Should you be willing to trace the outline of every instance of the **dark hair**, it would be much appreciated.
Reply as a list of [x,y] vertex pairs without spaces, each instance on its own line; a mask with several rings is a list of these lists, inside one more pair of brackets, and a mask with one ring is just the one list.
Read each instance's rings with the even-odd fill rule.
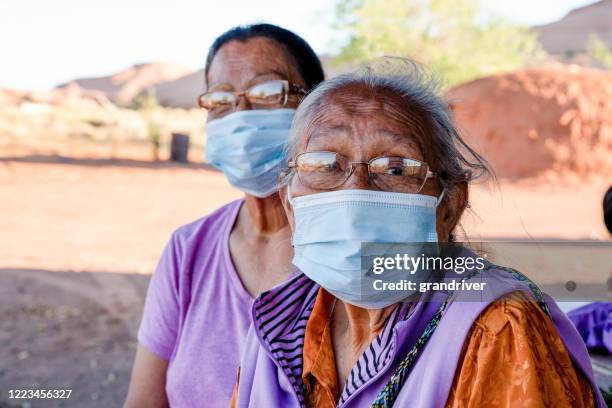
[[233,40],[244,42],[255,37],[261,37],[270,39],[275,41],[284,47],[294,59],[300,74],[307,86],[308,90],[313,88],[325,79],[321,63],[317,55],[303,38],[290,31],[275,25],[269,24],[261,23],[244,26],[237,26],[229,30],[217,37],[210,48],[206,59],[205,70],[205,80],[208,81],[208,75],[211,63],[219,49],[225,44]]

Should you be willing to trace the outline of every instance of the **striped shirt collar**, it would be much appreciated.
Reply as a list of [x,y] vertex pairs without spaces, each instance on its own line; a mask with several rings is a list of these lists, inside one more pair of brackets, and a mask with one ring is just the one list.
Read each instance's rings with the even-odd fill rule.
[[[305,404],[304,389],[302,378],[304,336],[308,319],[313,309],[320,286],[303,274],[298,274],[284,283],[268,291],[262,293],[254,302],[252,311],[254,327],[263,343],[264,348],[286,375],[301,405]],[[339,400],[339,406],[344,403],[361,388],[391,364],[395,354],[393,336],[398,323],[407,320],[414,309],[415,303],[407,302],[399,305],[389,317],[382,331],[366,349],[350,372]]]

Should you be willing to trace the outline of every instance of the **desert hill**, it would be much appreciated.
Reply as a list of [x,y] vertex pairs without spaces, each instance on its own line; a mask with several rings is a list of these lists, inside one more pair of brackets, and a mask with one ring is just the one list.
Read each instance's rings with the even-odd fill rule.
[[156,62],[152,63],[142,64],[135,65],[112,75],[102,77],[86,78],[76,79],[65,84],[61,84],[58,88],[63,88],[71,84],[76,84],[81,88],[103,92],[109,100],[120,105],[127,105],[131,103],[135,97],[162,82],[171,81],[192,73],[192,70],[175,64],[164,62]]
[[601,1],[571,10],[566,16],[559,20],[545,25],[534,27],[539,33],[539,38],[544,49],[550,54],[570,59],[579,54],[586,52],[589,39],[592,34],[597,35],[598,38],[608,45],[608,47],[612,47],[612,0],[601,0]]
[[183,108],[192,108],[197,107],[196,101],[198,96],[203,92],[204,86],[204,70],[201,69],[176,79],[162,82],[155,85],[154,89],[158,102],[163,106]]

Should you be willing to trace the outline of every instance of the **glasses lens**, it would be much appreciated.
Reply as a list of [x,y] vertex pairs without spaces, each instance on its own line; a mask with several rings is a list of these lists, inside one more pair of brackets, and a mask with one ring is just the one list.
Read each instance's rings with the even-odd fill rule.
[[306,186],[313,189],[324,190],[332,189],[340,185],[346,181],[348,170],[350,165],[347,159],[342,156],[332,152],[307,152],[299,155],[296,160],[298,176],[301,182]]
[[275,80],[273,81],[267,81],[256,85],[250,88],[246,92],[246,96],[249,102],[253,105],[268,106],[280,104],[285,98],[286,82],[281,80]]
[[225,111],[230,111],[234,105],[235,101],[235,95],[230,92],[215,91],[203,94],[199,98],[199,106],[209,111],[216,113],[221,113]]
[[397,157],[379,157],[372,161],[369,166],[370,175],[378,187],[385,191],[412,193],[418,193],[421,189],[425,180],[424,178],[427,171],[427,165],[419,161],[407,158]]

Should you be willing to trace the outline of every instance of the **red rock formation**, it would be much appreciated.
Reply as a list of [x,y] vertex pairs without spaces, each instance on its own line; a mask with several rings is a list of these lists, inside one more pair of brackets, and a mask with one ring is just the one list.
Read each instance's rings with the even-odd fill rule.
[[456,119],[466,140],[489,160],[500,177],[517,178],[534,176],[551,171],[560,174],[571,172],[582,176],[593,172],[612,178],[612,73],[570,66],[557,67],[538,68],[481,78],[453,89],[446,95],[453,108]]

